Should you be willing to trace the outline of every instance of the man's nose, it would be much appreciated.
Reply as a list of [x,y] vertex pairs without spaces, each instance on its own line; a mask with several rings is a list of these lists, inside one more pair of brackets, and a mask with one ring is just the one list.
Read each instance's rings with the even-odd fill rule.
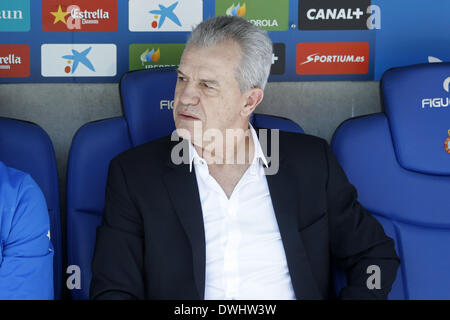
[[194,83],[189,81],[184,87],[181,92],[180,97],[180,102],[184,105],[196,105],[198,104],[200,100],[198,91],[195,87]]

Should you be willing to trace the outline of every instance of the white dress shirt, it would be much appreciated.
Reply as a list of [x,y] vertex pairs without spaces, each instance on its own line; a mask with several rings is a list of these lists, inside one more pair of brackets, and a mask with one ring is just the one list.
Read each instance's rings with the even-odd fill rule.
[[205,299],[223,300],[228,299],[295,299],[294,293],[288,268],[284,249],[273,207],[263,165],[267,166],[267,161],[262,151],[256,132],[250,124],[251,132],[255,148],[254,157],[251,164],[235,187],[229,199],[217,181],[210,175],[206,161],[199,156],[192,144],[190,144],[190,171],[194,163],[203,215],[205,233],[206,253]]

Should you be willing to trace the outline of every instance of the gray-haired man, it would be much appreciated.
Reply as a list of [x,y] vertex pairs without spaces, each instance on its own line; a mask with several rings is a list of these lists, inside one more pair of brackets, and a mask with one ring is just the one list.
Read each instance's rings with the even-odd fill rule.
[[[324,140],[312,136],[279,132],[279,167],[276,174],[266,175],[267,159],[259,143],[256,130],[249,124],[249,118],[262,99],[271,65],[272,43],[265,33],[245,20],[237,17],[217,17],[205,21],[196,27],[190,36],[179,66],[174,105],[174,118],[178,134],[188,146],[185,161],[180,163],[172,151],[176,144],[169,136],[125,152],[113,160],[110,165],[105,209],[102,224],[98,229],[90,296],[95,299],[326,299],[332,296],[330,273],[331,263],[335,259],[348,274],[348,285],[341,292],[341,298],[386,298],[394,281],[399,262],[392,239],[386,236],[380,224],[363,210],[356,200],[356,193]],[[381,282],[376,286],[367,287],[367,270],[374,266],[381,272]]]

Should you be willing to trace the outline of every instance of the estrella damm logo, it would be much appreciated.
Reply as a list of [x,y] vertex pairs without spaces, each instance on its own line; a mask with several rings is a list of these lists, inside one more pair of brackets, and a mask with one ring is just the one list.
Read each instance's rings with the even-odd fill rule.
[[223,16],[223,15],[243,17],[261,29],[272,31],[277,31],[288,30],[289,26],[289,0],[279,0],[275,1],[271,0],[246,0],[241,2],[237,2],[234,0],[216,0],[215,12],[215,16]]
[[450,129],[448,130],[449,138],[448,136],[444,143],[444,147],[446,152],[450,154]]
[[0,44],[0,77],[30,77],[30,49],[28,45],[24,44]]
[[271,68],[270,74],[273,75],[280,75],[285,73],[285,55],[286,47],[285,43],[273,43],[272,65]]
[[134,70],[147,69],[162,67],[171,67],[178,66],[180,62],[181,56],[185,47],[185,44],[174,44],[131,44],[129,50],[129,69],[130,71]]
[[30,0],[0,0],[0,32],[28,32],[30,29]]
[[113,32],[117,31],[118,17],[118,9],[117,0],[98,0],[94,1],[88,0],[43,0],[42,5],[42,16],[43,30],[47,32]]

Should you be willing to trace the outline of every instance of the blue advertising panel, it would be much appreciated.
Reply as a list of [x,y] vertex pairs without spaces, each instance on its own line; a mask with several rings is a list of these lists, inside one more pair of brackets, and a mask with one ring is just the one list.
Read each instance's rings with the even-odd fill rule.
[[203,20],[218,15],[231,15],[243,17],[259,27],[266,30],[274,43],[273,67],[269,81],[332,81],[347,80],[356,81],[379,80],[383,72],[391,67],[426,62],[450,61],[450,2],[446,0],[435,0],[431,2],[422,0],[277,0],[65,0],[0,0],[0,83],[29,82],[118,82],[122,74],[130,70],[169,65],[176,65],[182,52],[179,48],[185,43],[192,28]]

